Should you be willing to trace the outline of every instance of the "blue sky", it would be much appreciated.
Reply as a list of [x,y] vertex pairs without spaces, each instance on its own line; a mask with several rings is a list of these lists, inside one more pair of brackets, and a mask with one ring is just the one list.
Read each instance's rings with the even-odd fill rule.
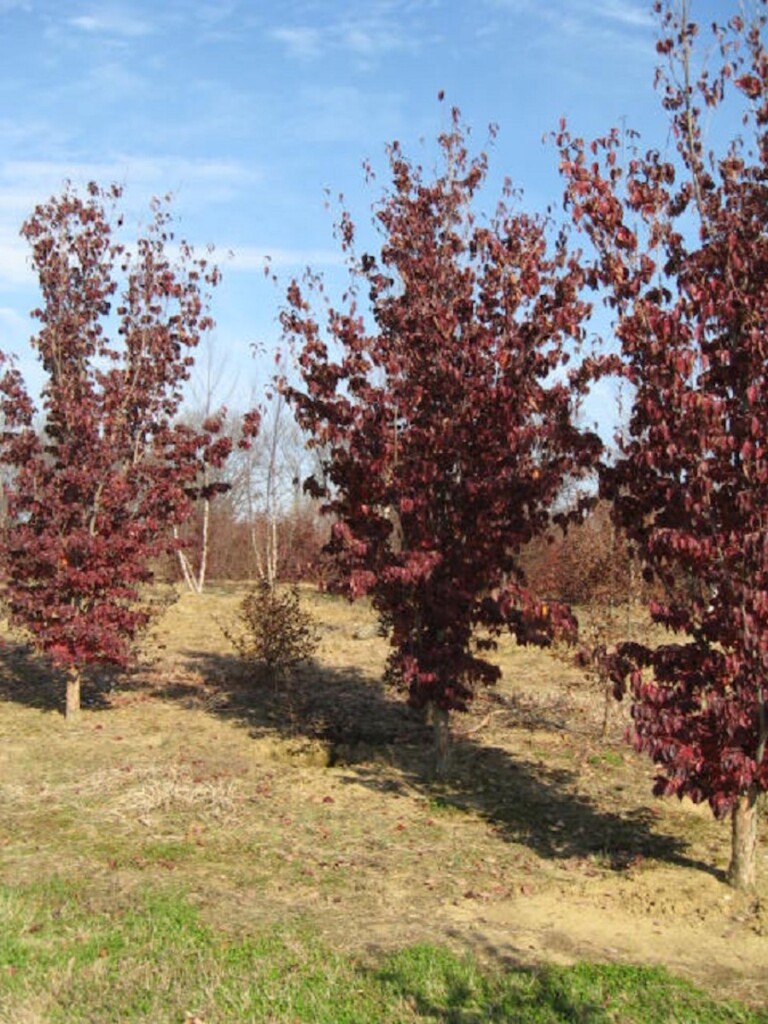
[[[130,214],[139,219],[151,194],[173,193],[179,234],[201,248],[211,242],[219,249],[225,280],[215,296],[214,360],[222,365],[222,389],[235,404],[265,377],[267,368],[249,355],[252,341],[272,346],[280,336],[275,317],[281,295],[265,282],[261,271],[265,254],[285,280],[308,264],[334,275],[339,264],[323,190],[343,193],[355,220],[364,222],[375,194],[365,186],[361,166],[366,157],[385,172],[384,144],[398,138],[409,155],[430,161],[419,140],[432,140],[447,124],[450,104],[459,105],[478,149],[485,147],[489,122],[501,129],[490,156],[493,183],[508,175],[524,192],[524,204],[539,210],[559,198],[555,151],[541,141],[564,114],[577,133],[592,137],[623,121],[640,129],[647,140],[663,147],[668,138],[652,89],[655,29],[650,0],[275,0],[140,0],[96,3],[89,0],[0,0],[0,348],[19,352],[24,368],[36,292],[19,226],[35,205],[60,189],[64,179],[123,183]],[[704,24],[731,9],[730,0],[693,0],[693,16]],[[446,90],[446,104],[437,103],[438,90]]]

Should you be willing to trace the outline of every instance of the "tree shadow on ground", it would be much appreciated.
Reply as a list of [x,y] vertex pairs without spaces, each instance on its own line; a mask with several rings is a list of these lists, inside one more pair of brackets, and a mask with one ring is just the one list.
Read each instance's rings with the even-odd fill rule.
[[[406,997],[410,1008],[425,1020],[437,1020],[460,1024],[477,1024],[491,1020],[507,1021],[530,1020],[587,1024],[609,1024],[617,1018],[597,993],[580,991],[570,979],[567,970],[535,967],[514,963],[514,974],[470,974],[464,965],[451,955],[427,946],[407,951],[405,964],[397,954],[383,965],[369,970],[375,977]],[[414,965],[420,971],[415,978]]]
[[[505,840],[523,844],[548,859],[595,857],[605,866],[619,871],[647,857],[720,875],[712,866],[686,855],[687,841],[660,830],[655,813],[647,806],[608,811],[580,790],[577,771],[547,766],[540,760],[515,756],[503,748],[466,735],[453,751],[451,773],[447,781],[435,781],[432,731],[423,716],[410,709],[400,695],[353,667],[331,668],[308,662],[291,677],[280,680],[266,678],[234,657],[187,650],[188,666],[205,680],[203,704],[214,713],[240,723],[256,738],[268,735],[294,740],[302,738],[325,746],[328,765],[351,767],[343,781],[380,790],[415,788],[439,807],[476,813]],[[172,683],[160,691],[160,696],[199,704],[199,686]],[[510,728],[539,728],[525,721],[525,708],[510,712]],[[381,770],[382,763],[396,769],[396,776]]]
[[[37,653],[31,645],[25,642],[4,640],[0,646],[0,699],[39,710],[65,714],[66,677],[64,672],[53,665],[49,659]],[[133,685],[130,676],[113,666],[94,666],[84,673],[82,682],[81,706],[89,710],[106,710],[110,707],[109,692],[118,687],[125,689]]]

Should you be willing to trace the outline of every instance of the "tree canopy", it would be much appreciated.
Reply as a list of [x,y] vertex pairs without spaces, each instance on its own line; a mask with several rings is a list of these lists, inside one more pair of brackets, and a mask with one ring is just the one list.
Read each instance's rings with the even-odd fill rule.
[[[298,359],[301,384],[284,388],[299,421],[319,453],[322,470],[306,483],[335,520],[331,548],[340,569],[341,588],[352,598],[369,594],[391,639],[390,672],[407,688],[412,704],[448,710],[464,708],[477,682],[492,683],[500,673],[484,656],[498,630],[510,628],[521,642],[547,642],[556,626],[570,622],[566,611],[538,602],[528,591],[519,558],[520,548],[548,526],[565,480],[581,477],[594,467],[601,448],[597,435],[574,426],[574,412],[583,386],[578,372],[570,375],[565,366],[582,338],[589,307],[580,295],[584,273],[566,238],[546,220],[514,209],[510,185],[490,218],[475,212],[487,173],[486,155],[471,156],[458,110],[452,110],[450,128],[438,138],[442,168],[431,179],[393,143],[388,150],[392,185],[373,210],[382,241],[380,253],[356,253],[354,223],[345,210],[338,229],[351,272],[351,287],[340,310],[327,303],[324,318],[315,314],[312,301],[324,297],[322,282],[315,274],[291,285],[281,321]],[[485,627],[485,637],[475,640],[477,627]]]

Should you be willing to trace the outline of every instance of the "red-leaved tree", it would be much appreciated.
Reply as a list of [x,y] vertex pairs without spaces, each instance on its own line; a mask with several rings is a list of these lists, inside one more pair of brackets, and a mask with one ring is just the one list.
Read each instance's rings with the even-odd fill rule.
[[[500,671],[483,656],[498,631],[508,626],[520,641],[547,642],[556,625],[571,622],[566,611],[550,608],[530,597],[518,558],[521,547],[546,527],[566,478],[579,478],[593,467],[601,449],[597,436],[574,427],[574,402],[581,384],[563,370],[590,309],[580,298],[582,272],[563,235],[552,238],[548,221],[509,209],[509,187],[492,218],[477,217],[472,208],[486,176],[486,156],[469,157],[458,110],[453,111],[450,129],[438,138],[443,168],[431,181],[393,143],[388,150],[393,185],[373,210],[383,240],[380,254],[355,254],[353,221],[345,211],[338,228],[351,273],[351,286],[341,311],[326,303],[326,322],[317,319],[306,288],[293,281],[281,322],[297,354],[302,384],[284,388],[300,424],[315,445],[322,469],[306,483],[334,518],[331,546],[347,596],[369,595],[391,637],[390,672],[407,688],[412,705],[435,709],[439,743],[446,735],[447,711],[465,708],[475,684],[495,682]],[[308,274],[308,293],[322,291],[322,281]],[[491,631],[473,643],[477,626]]]
[[[728,876],[733,885],[746,888],[754,882],[757,800],[768,784],[768,403],[768,58],[763,42],[766,1],[761,0],[753,24],[736,14],[725,27],[713,26],[717,67],[708,70],[699,63],[696,25],[689,20],[688,3],[656,2],[661,29],[657,50],[668,62],[657,77],[675,145],[668,156],[655,151],[624,157],[623,140],[617,132],[586,147],[564,131],[559,138],[571,212],[592,239],[597,259],[587,271],[594,286],[608,290],[625,375],[635,390],[631,418],[618,461],[603,473],[603,490],[665,597],[651,602],[652,617],[679,637],[659,647],[625,643],[614,660],[613,673],[619,693],[630,689],[636,746],[650,755],[659,768],[655,791],[708,802],[717,816],[732,812],[732,853]],[[718,112],[744,119],[734,140],[717,152],[707,151],[702,124]]]
[[42,292],[42,307],[33,313],[41,327],[32,341],[44,374],[40,414],[14,361],[2,354],[0,462],[7,473],[7,511],[0,527],[1,593],[12,622],[28,631],[36,648],[67,672],[66,717],[78,716],[82,671],[93,663],[127,664],[136,635],[149,621],[151,608],[145,586],[152,580],[151,562],[174,546],[172,530],[190,514],[193,498],[205,496],[199,482],[204,467],[219,465],[229,455],[230,441],[218,435],[219,417],[213,417],[195,430],[175,422],[198,337],[210,326],[207,290],[218,282],[218,271],[183,244],[173,262],[167,251],[173,240],[167,210],[156,202],[149,227],[130,250],[118,239],[120,189],[90,185],[84,198],[68,186],[61,195],[38,207],[23,227]]

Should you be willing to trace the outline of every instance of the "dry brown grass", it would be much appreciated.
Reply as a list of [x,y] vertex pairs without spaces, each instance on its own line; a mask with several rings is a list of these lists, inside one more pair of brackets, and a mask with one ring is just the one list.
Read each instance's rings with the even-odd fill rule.
[[304,599],[322,626],[317,658],[288,682],[255,681],[229,649],[219,624],[234,613],[242,590],[217,586],[201,598],[186,594],[165,613],[137,671],[127,678],[103,680],[86,694],[90,702],[78,727],[67,729],[42,667],[11,644],[0,681],[0,869],[7,884],[60,876],[80,879],[93,906],[123,905],[141,885],[183,886],[208,920],[234,932],[285,920],[308,922],[338,949],[393,948],[407,942],[434,940],[523,963],[585,958],[662,962],[720,991],[754,1000],[768,995],[764,966],[768,863],[761,854],[762,882],[757,899],[736,898],[720,880],[727,858],[728,830],[688,804],[654,802],[649,795],[651,767],[623,744],[624,715],[614,708],[603,738],[604,695],[561,659],[505,641],[498,654],[505,675],[499,688],[479,695],[472,712],[454,720],[453,776],[447,785],[431,781],[430,730],[381,680],[387,642],[371,633],[371,610],[307,590]]

